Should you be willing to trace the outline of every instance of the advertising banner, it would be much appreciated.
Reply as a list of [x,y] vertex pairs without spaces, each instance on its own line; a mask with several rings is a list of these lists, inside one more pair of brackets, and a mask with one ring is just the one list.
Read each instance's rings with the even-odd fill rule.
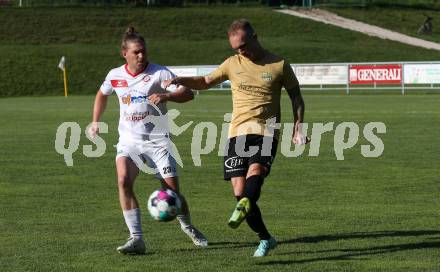
[[349,70],[349,78],[350,84],[402,84],[402,65],[398,64],[387,64],[385,65],[350,65]]
[[294,70],[300,84],[301,85],[323,85],[330,84],[347,84],[348,77],[347,66],[345,65],[302,65],[300,66],[296,66]]
[[169,67],[170,72],[171,71],[178,76],[186,77],[193,76],[197,76],[197,68],[183,67]]
[[440,84],[440,64],[404,64],[404,84]]
[[218,66],[214,66],[212,67],[202,67],[198,68],[197,75],[200,76],[205,76],[214,71],[217,67]]

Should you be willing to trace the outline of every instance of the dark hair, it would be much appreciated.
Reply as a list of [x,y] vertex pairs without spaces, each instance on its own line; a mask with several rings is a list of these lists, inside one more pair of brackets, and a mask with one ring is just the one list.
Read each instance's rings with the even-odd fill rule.
[[239,20],[235,20],[230,26],[228,30],[228,36],[236,35],[235,34],[239,31],[237,30],[242,30],[249,36],[251,36],[255,34],[255,32],[249,21],[245,19],[237,19]]
[[127,48],[127,43],[131,42],[138,43],[142,44],[145,48],[146,47],[146,43],[144,39],[139,33],[135,31],[134,27],[130,26],[131,27],[128,27],[123,35],[122,39],[121,48],[122,50],[126,50]]

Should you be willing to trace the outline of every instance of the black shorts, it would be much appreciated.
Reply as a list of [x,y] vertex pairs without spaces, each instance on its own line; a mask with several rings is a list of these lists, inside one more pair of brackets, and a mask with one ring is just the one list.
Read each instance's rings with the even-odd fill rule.
[[[229,139],[227,145],[227,152],[225,152],[224,161],[224,179],[229,180],[233,177],[237,177],[246,176],[249,166],[254,163],[259,163],[265,166],[268,170],[266,176],[268,175],[276,154],[278,142],[276,138],[253,134],[238,136]],[[259,150],[256,152],[253,150]]]

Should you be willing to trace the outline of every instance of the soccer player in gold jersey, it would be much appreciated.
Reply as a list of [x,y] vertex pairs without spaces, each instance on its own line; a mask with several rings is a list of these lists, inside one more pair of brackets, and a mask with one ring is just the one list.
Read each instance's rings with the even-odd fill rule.
[[246,19],[239,19],[232,23],[228,31],[228,36],[230,44],[237,54],[228,58],[214,71],[206,76],[188,77],[178,77],[165,81],[165,86],[172,84],[180,85],[197,90],[207,89],[229,79],[231,83],[233,108],[231,124],[229,129],[227,151],[224,158],[224,180],[230,180],[238,203],[228,223],[230,227],[237,228],[245,218],[251,230],[256,232],[260,239],[259,245],[253,256],[257,257],[266,256],[270,250],[276,247],[276,240],[268,231],[264,223],[257,202],[259,198],[264,179],[268,175],[277,150],[278,138],[278,132],[275,125],[280,122],[280,107],[281,89],[285,88],[290,98],[293,111],[295,127],[292,139],[294,144],[307,144],[308,138],[302,133],[301,126],[304,114],[304,103],[300,90],[298,81],[290,65],[286,60],[271,53],[262,47],[251,24]]

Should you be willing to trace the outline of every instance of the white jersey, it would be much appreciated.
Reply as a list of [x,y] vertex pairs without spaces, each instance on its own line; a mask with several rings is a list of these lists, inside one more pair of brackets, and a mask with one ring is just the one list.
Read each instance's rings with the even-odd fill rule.
[[[149,63],[143,71],[137,74],[132,74],[127,68],[126,64],[111,70],[108,74],[100,89],[104,95],[110,95],[115,91],[118,97],[120,106],[120,115],[118,131],[119,131],[119,142],[145,141],[164,140],[168,138],[168,120],[166,115],[167,111],[166,104],[161,102],[159,105],[154,105],[148,100],[148,96],[157,93],[165,93],[166,91],[162,86],[162,82],[175,77],[175,75],[165,67],[155,64]],[[176,90],[176,86],[171,86],[166,89],[172,92]]]

